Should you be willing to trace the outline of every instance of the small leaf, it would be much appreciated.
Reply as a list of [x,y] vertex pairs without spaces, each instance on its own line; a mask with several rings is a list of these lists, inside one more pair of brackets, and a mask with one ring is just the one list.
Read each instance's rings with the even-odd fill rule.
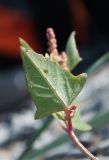
[[[81,119],[79,107],[76,108],[73,118],[72,116],[72,122],[73,128],[78,130],[81,131],[88,131],[92,129],[91,125],[85,122]],[[54,113],[53,115],[59,122],[60,120],[60,123],[65,119],[64,112],[61,111],[61,112]],[[77,106],[78,106],[78,103],[76,98],[73,102],[73,106],[75,104]]]
[[86,131],[91,130],[92,127],[87,123],[86,123],[82,121],[80,115],[80,111],[78,107],[75,112],[75,114],[73,118],[72,119],[72,124],[74,128],[79,130],[82,131]]
[[[77,96],[83,87],[86,80],[86,74],[81,74],[77,76],[74,76],[70,73],[64,70],[58,65],[52,62],[41,55],[36,53],[31,50],[26,49],[28,48],[21,47],[21,54],[25,71],[28,89],[31,95],[33,100],[37,106],[37,110],[35,118],[41,118],[45,116],[47,116],[53,113],[61,111],[64,109],[64,106],[70,107],[72,105],[73,101]],[[24,42],[23,45],[24,47]]]
[[42,125],[38,130],[33,132],[33,134],[31,134],[31,135],[27,141],[26,143],[26,147],[22,153],[19,158],[19,160],[24,160],[26,156],[27,156],[30,151],[31,153],[31,151],[34,141],[36,141],[39,137],[48,127],[51,123],[52,121],[53,123],[53,117],[51,116],[46,119],[44,121]]
[[104,64],[109,63],[109,52],[108,52],[101,57],[93,64],[92,64],[90,68],[89,66],[89,70],[88,68],[87,73],[92,73],[98,69],[100,69],[100,66],[101,68]]
[[82,59],[79,55],[78,50],[76,46],[75,37],[75,32],[72,32],[67,42],[66,48],[66,52],[68,57],[68,65],[70,69],[71,70],[75,68],[75,67]]
[[61,145],[69,142],[69,137],[66,135],[62,135],[56,138],[54,138],[54,139],[51,143],[47,144],[39,150],[38,149],[36,150],[32,150],[26,154],[26,156],[22,159],[19,160],[34,160],[38,159],[39,156],[40,158],[45,156],[43,155],[47,152],[49,152],[57,147],[61,146]]
[[92,119],[91,119],[89,123],[90,123],[93,129],[97,129],[103,126],[105,126],[109,124],[109,110],[108,110],[105,112],[101,113],[97,115]]

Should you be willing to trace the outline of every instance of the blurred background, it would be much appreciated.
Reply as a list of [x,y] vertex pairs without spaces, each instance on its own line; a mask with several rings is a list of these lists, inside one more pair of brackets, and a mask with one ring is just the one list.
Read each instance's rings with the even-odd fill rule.
[[[95,154],[105,159],[109,159],[109,105],[109,54],[107,53],[109,50],[109,19],[108,21],[109,2],[105,0],[104,1],[84,0],[57,0],[53,1],[47,0],[46,1],[40,0],[34,1],[36,0],[0,0],[0,159],[5,160],[28,160],[33,156],[33,160],[38,159],[45,160],[56,159],[54,160],[72,158],[72,156],[76,159],[84,159],[83,155],[71,145],[67,136],[63,132],[57,122],[53,120],[49,127],[49,129],[45,130],[51,121],[51,117],[36,121],[34,119],[35,107],[27,91],[25,81],[24,73],[20,56],[19,47],[19,37],[25,39],[36,52],[44,54],[47,50],[46,31],[48,27],[54,28],[58,42],[59,51],[63,51],[70,33],[75,30],[76,32],[76,40],[78,49],[83,60],[72,73],[77,74],[87,71],[89,73],[89,77],[85,87],[80,96],[81,111],[84,119],[92,124],[93,128],[92,132],[82,133],[77,133],[83,143]],[[92,68],[88,68],[94,63],[103,56]],[[29,153],[26,159],[24,158],[27,153]],[[54,149],[57,145],[58,150]]]

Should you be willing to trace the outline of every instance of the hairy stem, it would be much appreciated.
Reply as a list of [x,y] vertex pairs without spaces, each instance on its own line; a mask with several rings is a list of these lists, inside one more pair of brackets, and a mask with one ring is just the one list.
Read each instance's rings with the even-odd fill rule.
[[70,112],[67,108],[68,107],[64,107],[64,109],[66,117],[66,121],[67,129],[66,130],[69,135],[70,138],[72,143],[76,145],[82,152],[83,154],[91,160],[100,160],[97,158],[84,147],[76,136],[73,129],[71,117],[71,113]]

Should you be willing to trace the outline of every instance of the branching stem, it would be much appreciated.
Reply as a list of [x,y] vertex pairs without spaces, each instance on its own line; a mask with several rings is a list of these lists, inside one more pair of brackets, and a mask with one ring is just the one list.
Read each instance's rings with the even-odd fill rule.
[[76,136],[73,129],[71,117],[70,111],[66,108],[68,107],[64,107],[64,111],[66,116],[66,121],[67,129],[66,130],[69,135],[70,138],[73,144],[74,144],[81,150],[83,154],[91,160],[100,160],[97,158],[84,147]]

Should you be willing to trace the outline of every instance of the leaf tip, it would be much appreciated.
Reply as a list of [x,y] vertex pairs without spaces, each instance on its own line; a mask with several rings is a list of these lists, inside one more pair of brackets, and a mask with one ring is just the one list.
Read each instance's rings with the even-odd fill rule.
[[86,80],[87,78],[87,73],[83,73],[81,74],[80,74],[76,77],[79,77]]
[[25,41],[20,37],[19,36],[19,41],[22,46],[22,42]]
[[87,78],[87,73],[82,73],[81,75]]
[[71,36],[75,37],[76,33],[76,31],[73,31],[71,34]]
[[32,49],[25,40],[20,37],[19,38],[20,45],[21,47],[19,48],[23,47],[27,49]]
[[25,47],[24,43],[25,44],[26,43],[20,36],[19,38],[20,46],[24,46]]

